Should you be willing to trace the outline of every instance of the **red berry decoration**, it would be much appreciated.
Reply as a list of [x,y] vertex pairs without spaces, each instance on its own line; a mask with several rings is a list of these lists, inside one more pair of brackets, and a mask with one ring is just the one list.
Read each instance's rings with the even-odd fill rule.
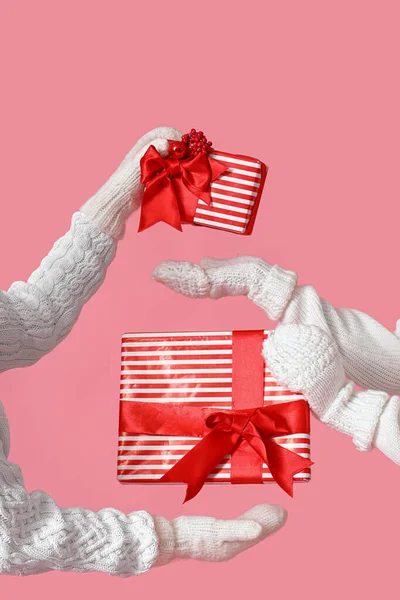
[[212,142],[207,141],[206,137],[202,131],[197,131],[193,128],[190,133],[182,135],[182,142],[186,148],[188,156],[192,157],[200,153],[205,155],[209,153],[212,149]]
[[169,155],[172,159],[173,158],[180,160],[182,159],[186,156],[188,149],[186,143],[184,142],[182,137],[182,141],[171,141],[169,144]]

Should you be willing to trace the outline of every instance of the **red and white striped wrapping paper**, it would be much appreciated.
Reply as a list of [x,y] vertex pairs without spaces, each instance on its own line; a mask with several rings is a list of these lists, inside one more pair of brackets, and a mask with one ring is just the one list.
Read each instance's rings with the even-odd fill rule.
[[[228,410],[232,408],[232,332],[127,333],[122,336],[122,351],[120,393],[120,402],[178,403],[183,406],[207,407]],[[118,448],[118,480],[122,483],[155,483],[187,452],[198,442],[200,438],[188,437],[145,435],[132,435],[120,429]],[[288,390],[279,385],[265,364],[264,375],[264,405],[305,399],[302,395]],[[305,432],[275,439],[278,443],[306,458],[310,458],[310,432]],[[206,483],[231,482],[231,471],[230,456],[226,456],[224,460],[207,478]],[[294,481],[308,481],[312,475],[308,468],[294,476]],[[274,481],[268,467],[265,463],[262,469],[263,482]],[[263,335],[269,336],[266,330]]]
[[267,168],[263,163],[256,159],[244,156],[231,154],[213,150],[209,156],[227,166],[227,170],[211,184],[211,203],[210,207],[203,200],[199,200],[194,219],[194,224],[220,229],[240,234],[248,235],[252,232],[267,172]]

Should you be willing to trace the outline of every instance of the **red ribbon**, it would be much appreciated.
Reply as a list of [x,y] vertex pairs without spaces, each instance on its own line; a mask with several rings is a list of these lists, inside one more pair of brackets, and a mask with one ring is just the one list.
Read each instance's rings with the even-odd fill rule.
[[163,482],[180,482],[188,485],[185,501],[192,499],[201,489],[207,477],[228,453],[234,453],[238,443],[244,440],[262,461],[267,464],[275,480],[289,495],[293,495],[293,475],[312,465],[311,461],[279,445],[273,438],[308,431],[309,425],[309,414],[307,401],[300,400],[253,409],[222,411],[216,411],[212,409],[181,406],[168,403],[137,403],[125,402],[121,403],[121,429],[131,435],[168,435],[204,437],[159,480]]
[[143,199],[139,227],[139,232],[148,228],[161,220],[182,232],[181,223],[192,223],[199,199],[204,200],[208,206],[211,202],[210,191],[210,183],[216,179],[228,168],[207,155],[200,153],[193,157],[186,160],[179,160],[172,158],[163,158],[158,152],[154,146],[150,146],[141,160],[141,182],[146,186]]
[[300,413],[305,411],[301,405],[302,401],[277,405],[272,405],[268,407],[238,411],[212,413],[206,420],[206,425],[212,430],[208,434],[161,478],[161,482],[183,482],[188,484],[185,502],[196,496],[203,486],[208,475],[221,461],[228,454],[234,451],[240,441],[244,439],[269,468],[271,473],[278,485],[291,496],[293,495],[293,475],[312,465],[311,461],[277,444],[272,438],[291,434],[296,432],[296,425],[299,421]]

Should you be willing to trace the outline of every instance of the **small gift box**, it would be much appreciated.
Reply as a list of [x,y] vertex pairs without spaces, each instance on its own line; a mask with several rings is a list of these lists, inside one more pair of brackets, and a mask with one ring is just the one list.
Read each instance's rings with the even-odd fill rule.
[[269,336],[267,331],[235,331],[230,332],[182,333],[130,333],[123,335],[120,393],[120,411],[118,461],[118,480],[123,483],[182,482],[188,485],[186,500],[194,497],[205,483],[261,483],[275,481],[287,492],[292,495],[292,482],[307,481],[311,478],[309,407],[302,395],[281,387],[270,372],[261,354],[263,342]]
[[181,232],[183,223],[215,228],[243,235],[251,235],[253,228],[268,168],[258,159],[214,150],[202,132],[193,131],[183,137],[181,142],[171,141],[169,157],[162,157],[152,145],[141,160],[141,181],[145,186],[139,230],[141,231],[162,220]]

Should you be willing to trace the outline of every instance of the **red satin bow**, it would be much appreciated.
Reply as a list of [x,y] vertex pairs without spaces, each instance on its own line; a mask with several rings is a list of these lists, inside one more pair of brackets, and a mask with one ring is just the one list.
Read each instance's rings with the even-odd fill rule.
[[207,477],[216,467],[226,455],[234,451],[241,440],[245,440],[268,466],[273,477],[280,487],[291,496],[293,495],[293,475],[312,465],[312,461],[297,454],[279,445],[271,438],[288,435],[295,432],[304,412],[304,400],[273,405],[262,408],[211,413],[206,420],[206,425],[212,430],[206,436],[161,478],[160,482],[180,482],[188,485],[184,503],[197,495],[203,486]]
[[228,168],[216,161],[201,153],[186,160],[179,160],[171,158],[163,158],[158,152],[154,146],[150,146],[141,160],[141,181],[146,187],[143,199],[139,228],[139,232],[153,225],[161,220],[182,232],[181,223],[192,223],[199,198],[210,205],[210,183],[219,177]]

